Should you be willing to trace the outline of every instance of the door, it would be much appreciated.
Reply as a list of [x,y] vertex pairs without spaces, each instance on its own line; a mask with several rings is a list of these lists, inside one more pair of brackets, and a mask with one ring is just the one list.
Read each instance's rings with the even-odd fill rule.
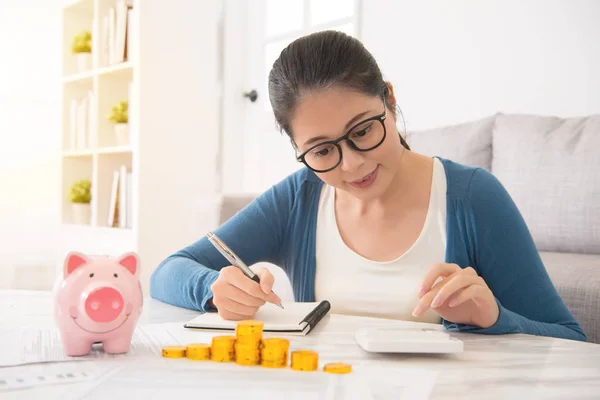
[[359,38],[359,0],[252,0],[244,2],[245,12],[240,7],[240,1],[225,7],[225,49],[224,80],[225,88],[223,132],[222,159],[223,192],[260,193],[303,166],[295,160],[295,154],[287,134],[277,131],[268,94],[268,75],[271,67],[283,48],[295,39],[309,33],[327,29],[340,30]]

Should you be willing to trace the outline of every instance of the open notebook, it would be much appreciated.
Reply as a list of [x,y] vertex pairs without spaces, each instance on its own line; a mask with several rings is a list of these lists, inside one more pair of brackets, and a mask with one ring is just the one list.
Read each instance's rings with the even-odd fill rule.
[[[282,309],[268,302],[258,310],[253,319],[263,321],[264,325],[263,332],[276,332],[297,335],[305,335],[309,333],[330,310],[330,303],[327,301],[319,302],[284,302]],[[233,321],[225,320],[215,312],[201,314],[185,324],[183,327],[193,329],[218,330],[229,330],[234,331],[238,321]]]

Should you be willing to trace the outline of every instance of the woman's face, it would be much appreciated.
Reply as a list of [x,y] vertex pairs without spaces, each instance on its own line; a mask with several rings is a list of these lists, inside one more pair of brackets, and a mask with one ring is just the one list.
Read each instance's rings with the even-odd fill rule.
[[[350,128],[367,119],[380,115],[384,112],[384,104],[381,99],[345,89],[313,91],[303,96],[298,105],[291,121],[294,142],[298,147],[300,154],[321,143],[337,139],[348,133]],[[382,143],[372,150],[363,152],[353,149],[348,141],[344,140],[338,143],[342,151],[342,159],[338,166],[329,172],[315,172],[324,182],[348,193],[362,200],[371,200],[382,196],[390,186],[397,171],[398,160],[403,150],[396,128],[394,114],[388,109],[384,120],[386,135]],[[352,130],[349,137],[359,148],[366,149],[380,142],[379,138],[384,136],[381,123],[376,120],[371,120]],[[339,160],[339,154],[334,145],[323,145],[306,154],[308,164],[324,170]],[[387,100],[394,105],[396,101],[391,97]]]

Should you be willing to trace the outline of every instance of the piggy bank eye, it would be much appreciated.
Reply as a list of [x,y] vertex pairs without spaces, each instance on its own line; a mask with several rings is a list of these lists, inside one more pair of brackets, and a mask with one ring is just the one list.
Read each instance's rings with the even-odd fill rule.
[[92,278],[94,277],[94,273],[90,273],[89,277]]
[[115,273],[112,275],[116,278],[119,276],[117,275],[119,274]]

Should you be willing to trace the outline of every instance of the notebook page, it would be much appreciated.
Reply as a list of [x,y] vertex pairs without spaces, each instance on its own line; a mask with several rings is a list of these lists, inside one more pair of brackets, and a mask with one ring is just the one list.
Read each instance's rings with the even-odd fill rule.
[[[253,319],[263,321],[264,323],[264,330],[302,330],[300,323],[306,316],[320,304],[319,302],[302,303],[300,302],[282,302],[284,310],[271,303],[267,303],[258,310]],[[223,319],[215,312],[200,315],[189,322],[188,325],[194,327],[228,329],[235,329],[238,321],[228,321]]]

